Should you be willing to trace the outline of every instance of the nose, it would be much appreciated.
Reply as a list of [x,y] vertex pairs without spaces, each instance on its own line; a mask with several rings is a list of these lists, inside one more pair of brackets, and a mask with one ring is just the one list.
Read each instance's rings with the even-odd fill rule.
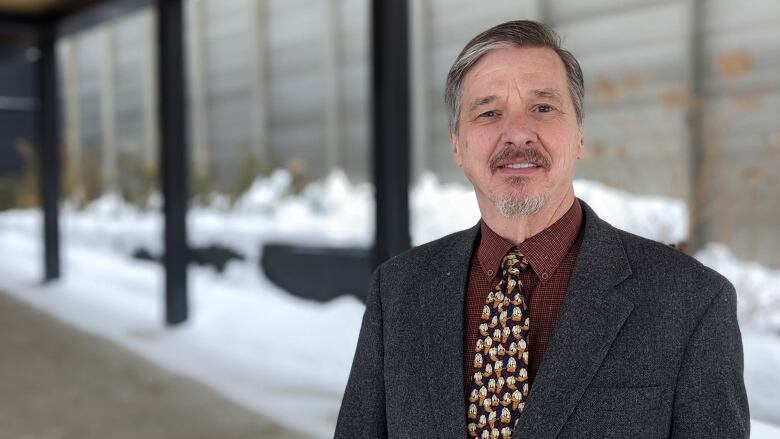
[[532,118],[523,111],[518,111],[508,114],[504,119],[501,142],[506,147],[514,146],[518,147],[531,146],[539,140]]

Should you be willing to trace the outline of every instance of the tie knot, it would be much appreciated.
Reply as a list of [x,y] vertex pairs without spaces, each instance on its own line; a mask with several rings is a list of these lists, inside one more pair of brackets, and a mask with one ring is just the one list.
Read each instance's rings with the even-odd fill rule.
[[529,265],[527,259],[517,248],[513,248],[504,257],[501,264],[502,271],[506,274],[517,275],[523,270],[527,269]]

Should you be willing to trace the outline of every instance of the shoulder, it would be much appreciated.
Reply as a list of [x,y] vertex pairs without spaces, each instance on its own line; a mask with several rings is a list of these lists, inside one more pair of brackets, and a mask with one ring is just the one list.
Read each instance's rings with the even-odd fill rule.
[[479,225],[448,235],[433,241],[417,246],[398,255],[393,257],[379,266],[377,270],[379,279],[383,284],[389,283],[403,283],[403,281],[417,281],[426,276],[434,269],[445,270],[445,267],[467,270],[473,251],[474,246],[479,234]]
[[734,295],[734,289],[730,282],[722,275],[711,268],[706,266],[691,256],[675,248],[619,229],[615,229],[622,243],[633,274],[642,284],[645,291],[651,290],[660,296],[672,295],[678,299],[685,298],[684,302],[691,301],[700,306],[709,304],[718,294],[725,294]]
[[472,249],[478,234],[478,226],[453,233],[421,245],[414,247],[391,258],[379,266],[380,270],[384,272],[405,271],[426,265],[436,259],[449,258],[455,256],[453,253],[461,253],[466,249]]
[[734,288],[725,277],[701,263],[693,257],[669,245],[645,238],[617,228],[600,218],[587,203],[580,200],[585,216],[585,236],[591,238],[590,247],[595,248],[595,252],[614,252],[621,248],[625,256],[613,256],[617,258],[625,257],[629,265],[632,276],[640,281],[645,289],[653,289],[662,294],[668,292],[686,292],[695,291],[700,300],[702,295],[715,294],[725,288]]
[[706,266],[693,257],[672,246],[638,236],[616,228],[628,256],[636,264],[640,264],[644,267],[660,274],[681,276],[687,274],[693,277],[719,284],[729,283],[725,277],[714,270]]

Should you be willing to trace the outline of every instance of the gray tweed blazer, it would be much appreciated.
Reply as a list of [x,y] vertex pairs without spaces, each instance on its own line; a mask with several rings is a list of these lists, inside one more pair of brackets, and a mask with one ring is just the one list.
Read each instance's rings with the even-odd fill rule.
[[[618,230],[599,218],[589,206],[581,201],[585,217],[583,242],[554,332],[513,438],[748,438],[749,414],[743,379],[743,352],[736,314],[735,289],[724,277],[673,248]],[[337,422],[335,438],[466,438],[466,410],[463,381],[463,307],[470,261],[479,239],[478,225],[413,249],[384,263],[374,272],[353,365]]]

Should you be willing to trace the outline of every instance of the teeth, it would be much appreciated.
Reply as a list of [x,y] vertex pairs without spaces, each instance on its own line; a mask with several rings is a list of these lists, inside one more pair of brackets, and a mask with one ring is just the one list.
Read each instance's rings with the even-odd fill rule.
[[515,163],[511,164],[505,165],[506,168],[520,169],[529,168],[535,167],[537,165],[530,163]]

